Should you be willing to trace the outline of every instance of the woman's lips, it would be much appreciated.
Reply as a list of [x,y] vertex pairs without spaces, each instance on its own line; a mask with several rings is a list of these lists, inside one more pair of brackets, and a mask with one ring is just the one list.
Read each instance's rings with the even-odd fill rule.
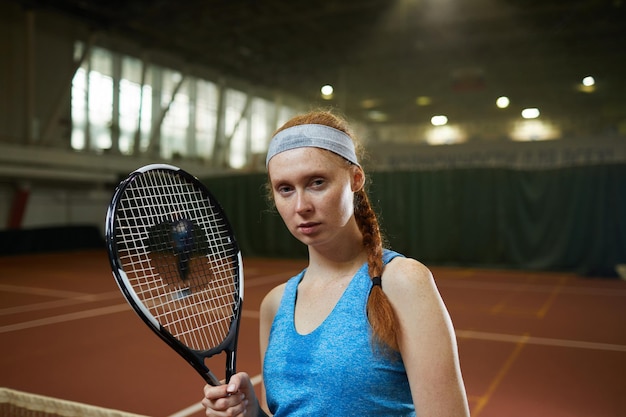
[[314,232],[319,224],[319,223],[308,222],[306,223],[302,223],[298,225],[298,229],[301,233],[306,234],[310,234]]

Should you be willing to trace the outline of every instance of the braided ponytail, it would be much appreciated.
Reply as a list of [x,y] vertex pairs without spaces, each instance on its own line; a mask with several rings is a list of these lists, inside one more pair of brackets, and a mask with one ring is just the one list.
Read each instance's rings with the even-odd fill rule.
[[373,282],[367,305],[367,312],[375,342],[380,345],[399,351],[398,337],[400,331],[395,313],[388,298],[383,291],[379,280],[383,272],[382,249],[382,239],[377,219],[365,190],[362,189],[355,194],[355,218],[358,226],[363,236],[363,244],[368,253],[368,273]]

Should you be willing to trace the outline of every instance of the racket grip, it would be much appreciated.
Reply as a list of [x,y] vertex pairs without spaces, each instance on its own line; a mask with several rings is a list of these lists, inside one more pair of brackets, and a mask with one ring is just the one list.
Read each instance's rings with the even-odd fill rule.
[[204,373],[204,378],[208,384],[212,385],[213,386],[218,386],[223,385],[221,381],[219,381],[209,370],[205,375]]

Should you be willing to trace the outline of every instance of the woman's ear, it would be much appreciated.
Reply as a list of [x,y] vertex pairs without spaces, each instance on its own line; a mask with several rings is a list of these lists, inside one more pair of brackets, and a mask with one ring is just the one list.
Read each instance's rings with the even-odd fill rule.
[[351,187],[353,192],[357,192],[363,188],[365,183],[365,175],[361,167],[354,165],[351,168],[352,172],[351,173]]

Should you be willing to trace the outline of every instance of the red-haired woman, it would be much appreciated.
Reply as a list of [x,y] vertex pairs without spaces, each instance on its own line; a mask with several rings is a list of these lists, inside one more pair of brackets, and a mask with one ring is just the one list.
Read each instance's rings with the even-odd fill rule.
[[268,293],[261,306],[260,331],[265,399],[257,399],[249,376],[242,372],[233,376],[228,384],[220,387],[205,386],[203,403],[207,416],[264,416],[267,411],[275,416],[469,416],[468,404],[461,374],[453,325],[428,268],[419,262],[384,248],[377,219],[364,188],[366,177],[358,159],[354,137],[345,121],[329,112],[319,111],[294,117],[276,132],[270,144],[266,161],[271,193],[275,206],[291,234],[308,247],[309,261],[305,270]]

